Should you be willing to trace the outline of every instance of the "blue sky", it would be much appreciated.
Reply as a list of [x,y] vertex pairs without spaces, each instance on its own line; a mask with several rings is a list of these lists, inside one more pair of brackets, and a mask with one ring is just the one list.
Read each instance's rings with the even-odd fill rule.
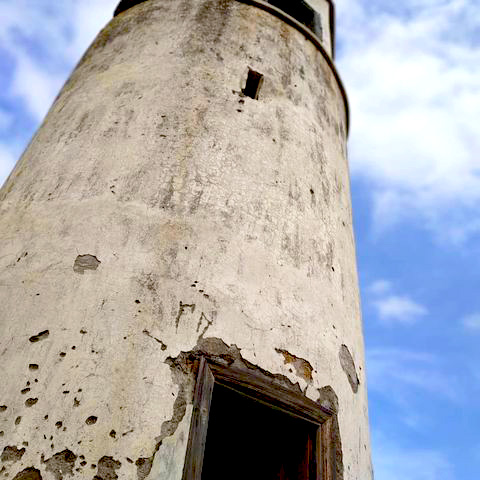
[[[337,0],[337,63],[350,97],[352,120],[349,148],[353,202],[366,343],[373,456],[376,480],[439,480],[479,478],[480,466],[480,289],[480,121],[480,2],[476,0]],[[117,0],[14,0],[0,0],[0,183],[4,180],[33,134],[75,63],[103,24],[109,20]]]

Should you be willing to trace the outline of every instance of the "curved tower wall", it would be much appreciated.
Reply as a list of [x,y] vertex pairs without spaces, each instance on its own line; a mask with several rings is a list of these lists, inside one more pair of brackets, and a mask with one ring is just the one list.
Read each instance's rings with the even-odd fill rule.
[[[34,468],[43,479],[60,480],[64,477],[113,479],[144,478],[180,479],[189,433],[194,379],[181,369],[182,352],[241,357],[242,361],[296,384],[312,400],[333,405],[337,396],[339,436],[341,440],[337,478],[371,478],[364,355],[346,153],[347,114],[344,94],[326,54],[300,27],[258,6],[231,0],[147,0],[119,14],[102,30],[71,76],[0,193],[1,378],[0,447],[6,453],[2,474],[25,480]],[[242,95],[249,68],[264,75],[258,100]],[[330,3],[315,1],[321,14]]]

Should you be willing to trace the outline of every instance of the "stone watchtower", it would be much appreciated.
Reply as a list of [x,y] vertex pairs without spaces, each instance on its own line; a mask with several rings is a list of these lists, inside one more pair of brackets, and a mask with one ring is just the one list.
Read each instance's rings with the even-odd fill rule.
[[369,480],[371,473],[364,357],[346,152],[348,117],[346,96],[333,62],[334,36],[334,5],[328,0],[166,0],[122,1],[110,22],[87,51],[53,105],[44,122],[0,192],[0,356],[2,367],[0,379],[0,478],[19,480],[115,479],[190,480],[250,479],[259,480]]

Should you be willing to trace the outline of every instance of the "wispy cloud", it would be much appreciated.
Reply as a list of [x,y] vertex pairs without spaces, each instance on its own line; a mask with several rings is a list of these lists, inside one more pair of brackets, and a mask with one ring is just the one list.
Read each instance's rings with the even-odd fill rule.
[[418,318],[425,315],[429,312],[426,308],[412,300],[407,296],[388,295],[384,298],[374,301],[373,304],[377,309],[379,317],[384,323],[394,323],[411,324],[416,322]]
[[421,448],[415,445],[408,447],[400,447],[392,442],[391,436],[374,430],[372,437],[373,449],[374,454],[373,458],[375,467],[375,478],[382,480],[450,480],[455,478],[453,466],[451,462],[442,452],[432,449]]
[[473,313],[463,318],[462,321],[464,328],[470,331],[476,331],[480,333],[480,313]]
[[[477,205],[480,200],[480,124],[477,119],[480,108],[480,86],[477,67],[480,61],[477,29],[480,17],[480,4],[464,0],[407,0],[403,2],[360,2],[352,0],[337,0],[340,45],[339,54],[340,69],[346,83],[352,106],[352,126],[350,148],[353,173],[370,183],[373,193],[375,225],[379,229],[391,227],[401,220],[417,218],[439,235],[460,242],[480,231],[480,218]],[[461,29],[452,28],[454,24],[462,25]]]
[[458,402],[462,400],[462,390],[458,384],[458,379],[450,375],[446,367],[439,358],[432,354],[402,349],[390,348],[375,348],[367,350],[367,361],[369,390],[379,393],[388,397],[390,401],[405,406],[407,410],[411,409],[411,405],[419,392],[438,395],[451,401]]
[[385,325],[402,324],[407,325],[415,323],[418,319],[428,314],[427,308],[416,302],[406,295],[400,295],[394,292],[391,282],[384,280],[378,280],[367,288],[367,293],[370,299],[370,303],[376,309],[379,320]]
[[392,283],[389,281],[385,280],[381,279],[383,280],[378,280],[371,284],[368,288],[368,292],[375,295],[379,295],[384,294],[392,290]]
[[[2,13],[0,17],[0,70],[2,74],[2,88],[0,92],[0,104],[16,105],[15,116],[38,124],[47,112],[55,97],[73,67],[100,29],[111,17],[118,0],[66,0],[62,2],[54,2],[23,0],[2,3]],[[10,135],[12,113],[1,110],[0,115],[0,186],[13,166],[12,155],[20,150],[18,143],[18,134],[14,136]]]
[[22,98],[29,112],[37,121],[42,119],[69,72],[99,30],[111,16],[116,0],[69,0],[62,2],[32,2],[28,0],[18,0],[2,5],[2,15],[0,19],[0,32],[1,48],[11,61],[10,85],[6,92],[7,95]]

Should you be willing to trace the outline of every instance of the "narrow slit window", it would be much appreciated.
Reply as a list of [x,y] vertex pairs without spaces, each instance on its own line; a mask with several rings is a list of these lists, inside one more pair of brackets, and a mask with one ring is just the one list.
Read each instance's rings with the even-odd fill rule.
[[243,94],[256,100],[258,99],[260,89],[263,83],[264,76],[260,73],[253,70],[249,68],[248,74],[245,87],[242,91]]

